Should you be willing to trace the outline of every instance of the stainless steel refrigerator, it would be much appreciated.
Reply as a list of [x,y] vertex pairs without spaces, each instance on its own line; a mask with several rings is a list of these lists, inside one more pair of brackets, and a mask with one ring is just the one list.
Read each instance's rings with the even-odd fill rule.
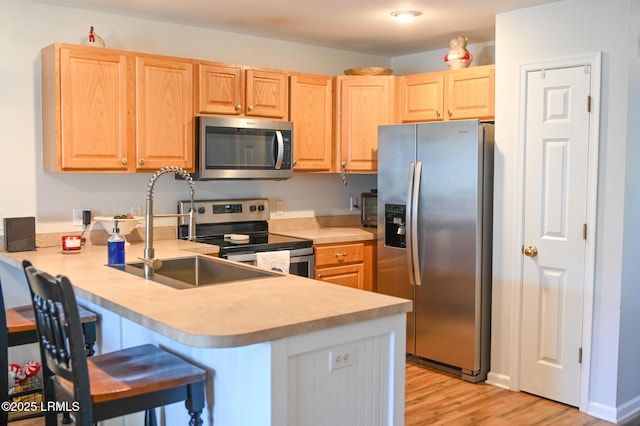
[[483,124],[476,120],[379,126],[378,143],[378,236],[377,247],[378,265],[377,288],[379,292],[413,300],[413,311],[408,315],[407,334],[407,353],[415,359],[460,375],[466,381],[477,382],[485,380],[489,368],[492,230],[493,148],[493,124]]

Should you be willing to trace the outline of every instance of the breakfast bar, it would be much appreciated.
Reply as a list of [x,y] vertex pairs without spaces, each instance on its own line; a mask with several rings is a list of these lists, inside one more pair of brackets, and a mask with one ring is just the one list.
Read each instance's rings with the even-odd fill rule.
[[[207,425],[301,425],[313,419],[316,424],[349,425],[402,425],[404,421],[404,373],[406,313],[411,310],[411,301],[325,283],[293,275],[279,274],[267,277],[184,289],[177,289],[106,266],[107,246],[87,245],[78,254],[63,254],[58,246],[28,252],[0,253],[0,272],[5,293],[12,288],[28,285],[18,278],[22,260],[27,259],[38,269],[69,277],[81,305],[98,314],[98,336],[95,347],[99,353],[145,343],[153,343],[175,353],[207,370],[207,407],[202,417]],[[161,259],[214,254],[213,246],[178,240],[156,241],[156,256]],[[162,408],[161,418],[166,425],[186,424],[186,413],[181,404]],[[131,263],[142,256],[143,244],[127,245],[126,260]]]

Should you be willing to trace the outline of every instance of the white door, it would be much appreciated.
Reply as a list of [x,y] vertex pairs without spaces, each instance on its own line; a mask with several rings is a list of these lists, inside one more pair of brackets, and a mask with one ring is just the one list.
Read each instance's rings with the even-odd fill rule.
[[525,141],[525,170],[522,317],[520,369],[520,390],[578,407],[580,399],[580,361],[586,244],[584,232],[586,222],[589,130],[589,114],[587,106],[590,87],[590,68],[583,66],[528,72]]

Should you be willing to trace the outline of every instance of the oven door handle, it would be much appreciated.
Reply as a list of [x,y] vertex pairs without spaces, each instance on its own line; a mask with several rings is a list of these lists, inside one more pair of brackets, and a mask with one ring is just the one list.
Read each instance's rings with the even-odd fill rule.
[[255,252],[250,252],[252,253],[242,253],[227,255],[224,257],[228,260],[239,262],[252,262],[254,265],[257,257]]
[[[255,264],[257,257],[256,252],[246,252],[240,253],[229,254],[221,257],[230,260],[240,262],[251,262]],[[307,262],[314,259],[313,253],[308,253],[308,249],[299,249],[297,250],[291,250],[290,262],[293,263]]]

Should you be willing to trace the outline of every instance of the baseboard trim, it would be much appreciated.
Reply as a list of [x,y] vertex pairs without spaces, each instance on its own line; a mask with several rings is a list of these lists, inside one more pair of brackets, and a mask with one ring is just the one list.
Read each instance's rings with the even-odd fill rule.
[[505,375],[492,372],[489,372],[487,376],[486,383],[494,386],[508,390],[511,390],[510,384],[511,384],[510,376]]

